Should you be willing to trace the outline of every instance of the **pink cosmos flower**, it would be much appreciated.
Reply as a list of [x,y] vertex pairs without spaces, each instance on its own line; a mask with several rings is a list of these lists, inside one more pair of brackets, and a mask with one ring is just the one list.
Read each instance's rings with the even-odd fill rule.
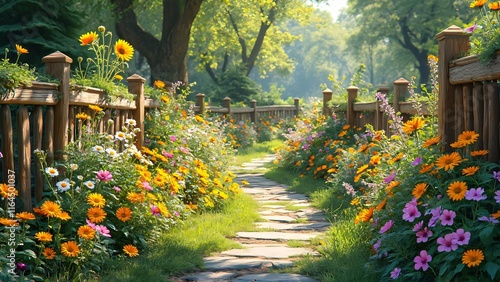
[[464,29],[465,32],[469,33],[473,33],[476,28],[477,28],[477,24],[475,24],[471,26]]
[[3,155],[0,151],[0,159],[3,158]]
[[438,252],[444,252],[442,251],[448,252],[456,250],[458,248],[458,244],[457,246],[456,241],[457,237],[455,233],[450,233],[452,234],[446,234],[443,239],[443,237],[439,237],[437,240],[438,245],[439,244],[438,248]]
[[418,165],[422,162],[423,158],[421,157],[419,157],[415,159],[411,164],[411,166],[415,167],[416,166]]
[[470,200],[479,201],[487,199],[487,195],[483,195],[484,191],[485,190],[481,187],[477,187],[479,188],[472,188],[466,191],[465,198],[466,200]]
[[380,239],[373,245],[373,249],[376,251],[378,251],[379,248],[381,244],[382,239]]
[[479,221],[483,221],[490,222],[495,224],[499,222],[498,220],[493,217],[482,216],[478,218]]
[[160,216],[161,214],[160,210],[157,206],[153,205],[151,205],[151,211],[154,216]]
[[385,226],[382,226],[379,232],[381,234],[385,233],[386,232],[390,229],[392,228],[393,224],[393,220],[390,220],[383,225]]
[[417,255],[414,259],[415,264],[414,266],[415,270],[419,270],[420,268],[424,271],[426,271],[427,270],[429,266],[428,264],[431,260],[432,262],[432,256],[428,255],[425,249],[420,252],[420,255]]
[[392,172],[392,173],[383,179],[384,183],[387,184],[394,180],[395,176],[396,176],[396,172]]
[[437,222],[441,215],[441,207],[437,207],[437,208],[431,210],[430,212],[432,215],[432,216],[428,223],[428,227],[434,227],[437,223]]
[[118,192],[121,192],[121,188],[117,186],[114,186],[113,188],[116,192],[120,193]]
[[96,175],[99,180],[103,182],[107,182],[111,180],[112,180],[112,176],[111,172],[110,172],[106,170],[100,170]]
[[149,182],[145,181],[143,183],[142,181],[143,187],[144,185],[145,190],[150,191],[154,190],[153,189]]
[[110,238],[111,237],[109,229],[106,226],[102,225],[96,225],[95,227],[96,232],[100,233],[102,236]]
[[457,229],[457,230],[454,234],[456,235],[456,239],[455,243],[458,245],[462,246],[463,245],[467,245],[469,242],[471,235],[471,233],[469,232],[465,232],[464,229],[460,228],[461,229]]
[[429,237],[431,237],[433,234],[433,232],[426,227],[425,228],[421,230],[416,233],[417,239],[416,238],[417,243],[426,242],[428,241]]
[[390,272],[391,278],[392,279],[397,279],[399,277],[401,270],[401,268],[396,268],[398,267],[394,268],[394,270]]
[[456,216],[456,213],[453,211],[448,210],[444,210],[439,219],[441,220],[442,227],[443,226],[449,225],[449,226],[453,225],[453,221]]
[[174,154],[170,152],[162,151],[162,155],[166,157],[167,158],[173,158],[174,156]]
[[414,226],[412,230],[413,232],[417,232],[421,230],[423,225],[423,221],[421,221],[416,224]]
[[177,140],[176,136],[171,135],[170,137],[169,135],[169,139],[173,142],[176,142]]
[[187,154],[189,153],[189,149],[188,149],[184,147],[179,147],[179,149],[182,153]]
[[416,205],[412,205],[406,204],[405,208],[403,210],[403,220],[410,222],[412,222],[417,218],[421,216],[421,214],[418,210]]
[[93,229],[95,230],[96,225],[90,221],[91,220],[86,219],[87,225]]

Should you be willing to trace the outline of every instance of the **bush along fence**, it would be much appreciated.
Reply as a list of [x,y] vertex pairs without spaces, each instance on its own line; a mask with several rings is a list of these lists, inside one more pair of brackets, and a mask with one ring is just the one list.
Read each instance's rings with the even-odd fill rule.
[[252,99],[250,108],[231,108],[231,99],[228,97],[224,98],[222,107],[218,107],[206,106],[204,99],[205,95],[201,93],[196,95],[197,100],[197,104],[194,108],[195,112],[200,114],[211,113],[229,117],[236,122],[241,121],[250,121],[255,123],[257,121],[261,118],[269,117],[269,116],[282,119],[287,119],[299,116],[300,111],[299,98],[294,98],[294,105],[281,105],[257,106],[257,101]]
[[[447,151],[451,150],[450,144],[456,140],[463,131],[473,131],[480,134],[480,141],[476,143],[475,150],[485,149],[489,151],[488,161],[500,163],[499,118],[498,113],[500,109],[498,80],[500,79],[500,58],[498,57],[486,65],[480,62],[477,55],[456,59],[469,51],[469,34],[457,26],[451,26],[435,36],[439,43],[438,56],[438,83],[439,87],[437,112],[439,132]],[[346,117],[348,125],[361,127],[367,124],[372,124],[376,130],[384,129],[389,134],[387,117],[380,107],[380,101],[365,103],[355,102],[359,88],[352,86],[347,88],[348,97]],[[394,99],[392,103],[393,108],[407,118],[416,113],[413,102],[399,101],[408,96],[408,90],[409,82],[403,78],[394,81]],[[332,90],[326,89],[323,93],[323,113],[327,115],[332,113],[332,109],[328,107],[328,103],[332,98]],[[381,87],[376,91],[388,95],[389,88],[385,87]],[[422,110],[423,115],[429,115],[429,110],[424,103]]]
[[[34,195],[37,202],[41,200],[43,189],[43,178],[39,163],[32,154],[35,149],[42,150],[48,153],[47,162],[64,158],[62,154],[67,143],[75,140],[82,130],[82,123],[77,123],[77,113],[85,113],[91,115],[90,105],[99,105],[106,108],[104,117],[99,126],[102,133],[105,129],[105,120],[114,119],[114,127],[109,128],[109,133],[113,134],[124,126],[127,118],[135,119],[140,130],[137,134],[136,146],[140,149],[144,141],[144,125],[145,111],[158,106],[158,102],[153,100],[144,98],[144,85],[145,79],[137,75],[133,75],[128,78],[128,91],[136,96],[134,101],[124,99],[110,102],[106,101],[106,93],[100,89],[90,88],[83,88],[71,89],[70,84],[70,66],[72,59],[60,52],[55,52],[41,59],[45,64],[46,73],[60,80],[60,84],[33,82],[32,87],[16,89],[14,95],[5,95],[0,101],[0,120],[1,152],[3,153],[1,183],[5,183],[13,171],[16,173],[16,186],[23,203],[22,210],[32,211],[32,180],[35,188]],[[14,126],[12,112],[16,108],[16,122]],[[32,171],[32,164],[36,167]]]

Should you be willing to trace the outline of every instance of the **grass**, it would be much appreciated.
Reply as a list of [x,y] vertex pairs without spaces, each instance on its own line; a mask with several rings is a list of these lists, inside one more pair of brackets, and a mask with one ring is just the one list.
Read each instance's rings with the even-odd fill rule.
[[99,280],[112,282],[117,281],[169,281],[168,277],[178,276],[185,273],[201,269],[203,265],[203,257],[213,253],[234,248],[240,248],[239,244],[226,237],[235,236],[236,232],[253,228],[253,224],[259,217],[256,211],[258,207],[257,203],[249,196],[245,194],[240,194],[235,199],[227,202],[220,212],[213,212],[193,216],[180,225],[164,233],[158,241],[151,245],[150,249],[136,259],[116,260],[111,263],[109,268]]
[[238,149],[236,156],[236,165],[241,165],[242,163],[249,162],[253,159],[257,158],[261,158],[266,156],[270,154],[274,154],[276,148],[280,147],[283,143],[283,141],[275,139],[277,140],[265,141],[267,142],[258,143],[248,148]]

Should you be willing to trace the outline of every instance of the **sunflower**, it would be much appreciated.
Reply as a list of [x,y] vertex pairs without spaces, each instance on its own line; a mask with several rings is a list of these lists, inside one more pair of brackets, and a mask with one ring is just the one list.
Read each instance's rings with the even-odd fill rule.
[[463,131],[458,137],[458,142],[462,142],[468,145],[475,143],[478,140],[479,134],[478,134],[473,131]]
[[27,212],[16,213],[16,218],[17,218],[21,221],[33,220],[35,219],[35,215],[33,213]]
[[49,247],[47,247],[43,250],[42,254],[46,259],[51,260],[55,258],[56,254],[55,250]]
[[100,112],[104,110],[100,107],[96,105],[89,105],[88,107],[95,112]]
[[425,183],[420,183],[416,185],[413,190],[412,193],[413,196],[418,199],[424,194],[427,188],[427,184]]
[[471,167],[467,167],[463,169],[462,170],[462,175],[467,176],[471,176],[475,174],[479,169],[479,167],[477,166],[469,166]]
[[84,225],[79,227],[77,232],[79,237],[84,238],[82,239],[88,240],[93,239],[95,235],[95,230],[91,228],[91,227],[87,225]]
[[483,156],[488,154],[490,152],[487,150],[475,150],[477,151],[473,151],[469,154],[474,157],[479,156]]
[[418,117],[416,117],[411,120],[408,120],[403,126],[403,131],[408,135],[417,130],[421,129],[425,123],[425,122],[422,118]]
[[116,217],[120,220],[124,222],[125,222],[131,219],[132,215],[132,211],[127,207],[121,207],[117,209],[116,213]]
[[59,217],[62,211],[60,206],[57,203],[47,200],[40,207],[44,215],[48,217]]
[[63,211],[62,211],[58,217],[60,219],[66,221],[71,219],[71,217],[67,212]]
[[18,53],[21,54],[27,54],[29,53],[27,49],[24,48],[20,45],[16,44],[15,46]]
[[496,11],[500,10],[500,1],[496,1],[498,2],[495,2],[488,4],[488,7],[491,9],[489,10]]
[[480,8],[485,5],[488,1],[489,0],[475,0],[470,4],[470,8]]
[[106,212],[101,208],[97,207],[93,207],[89,209],[88,210],[87,215],[90,221],[94,223],[98,223],[103,222],[106,216]]
[[132,203],[140,203],[144,202],[145,198],[145,195],[141,193],[129,192],[127,195],[127,200],[128,200]]
[[439,136],[426,140],[422,146],[425,148],[427,148],[433,145],[435,145],[439,143],[441,139],[441,136]]
[[468,188],[465,182],[459,181],[455,181],[448,186],[447,193],[451,200],[455,201],[462,200],[465,196],[466,192]]
[[106,201],[104,197],[101,194],[97,193],[92,193],[87,196],[87,200],[88,204],[94,207],[104,208]]
[[453,153],[443,155],[436,160],[436,164],[437,168],[442,169],[446,171],[451,170],[462,162],[462,158],[461,157],[457,152],[453,152]]
[[472,249],[474,250],[469,250],[464,253],[462,259],[462,263],[468,266],[469,268],[472,267],[478,266],[484,259],[484,256],[482,250],[476,249]]
[[368,169],[368,165],[366,164],[362,166],[357,170],[357,175],[358,175],[364,172]]
[[52,240],[53,235],[52,234],[48,232],[40,231],[41,232],[37,232],[34,237],[40,241],[41,242],[51,242]]
[[156,80],[154,83],[154,87],[157,88],[163,88],[165,87],[165,83],[164,82],[160,80]]
[[138,250],[135,246],[128,244],[130,245],[126,245],[123,247],[123,251],[130,257],[138,256],[139,254]]
[[375,155],[371,157],[370,161],[370,165],[374,166],[378,164],[379,164],[381,159],[379,155]]
[[69,257],[77,257],[80,251],[78,245],[73,241],[69,241],[62,244],[61,245],[61,252],[64,256]]
[[92,31],[93,32],[84,33],[86,34],[81,35],[79,39],[81,43],[81,46],[87,45],[97,40],[98,39],[98,35],[96,32]]
[[124,61],[128,61],[132,59],[134,51],[134,48],[127,42],[125,40],[119,39],[115,44],[114,48],[116,56],[121,60]]

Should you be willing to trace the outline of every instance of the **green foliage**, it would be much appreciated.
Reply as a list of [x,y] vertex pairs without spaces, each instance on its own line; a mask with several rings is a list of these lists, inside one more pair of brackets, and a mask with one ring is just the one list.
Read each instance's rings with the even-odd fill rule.
[[218,83],[215,87],[212,93],[209,93],[210,100],[214,103],[219,103],[220,105],[225,97],[229,97],[232,101],[237,102],[241,102],[245,104],[250,104],[251,97],[257,96],[259,92],[257,84],[245,75],[244,71],[244,67],[240,66],[239,68],[235,66],[220,74],[218,78]]
[[468,32],[472,33],[470,53],[479,55],[480,61],[486,64],[496,57],[496,51],[500,50],[500,21],[498,2],[489,3],[487,8],[485,3],[479,1],[475,1],[471,3],[470,7],[476,11],[479,11],[479,15],[476,16],[475,20],[475,24],[467,29]]
[[21,86],[31,86],[31,82],[35,80],[35,68],[31,69],[27,64],[17,64],[21,54],[22,53],[18,53],[17,59],[15,63],[11,63],[7,57],[8,49],[5,49],[6,53],[4,59],[0,61],[0,97],[6,96],[13,93],[14,89]]

